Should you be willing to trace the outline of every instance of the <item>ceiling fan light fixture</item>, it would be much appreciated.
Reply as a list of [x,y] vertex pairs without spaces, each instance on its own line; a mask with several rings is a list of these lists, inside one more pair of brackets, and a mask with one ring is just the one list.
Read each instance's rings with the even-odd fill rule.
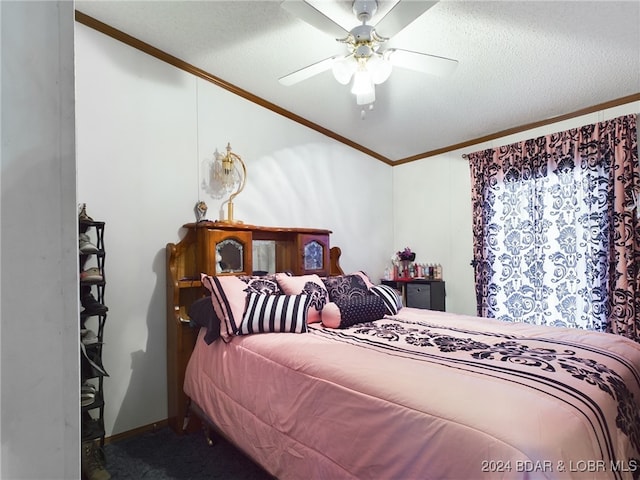
[[389,77],[392,71],[392,66],[391,62],[378,53],[376,53],[371,56],[367,62],[367,68],[371,73],[371,77],[374,84],[380,84],[386,81]]
[[339,83],[343,85],[347,85],[350,81],[357,68],[357,62],[353,55],[349,55],[334,61],[332,66],[332,70],[334,77]]
[[374,84],[372,80],[370,72],[365,67],[361,65],[355,73],[354,76],[351,91],[354,95],[359,96],[369,95],[374,89]]
[[[337,20],[315,6],[325,0],[281,0],[283,7],[311,25],[330,34],[339,42],[346,45],[348,52],[345,56],[337,55],[313,64],[280,78],[280,83],[284,85],[292,85],[313,76],[331,69],[336,80],[343,85],[351,84],[351,91],[357,98],[358,105],[368,105],[371,109],[375,100],[375,85],[384,83],[390,76],[394,68],[404,68],[429,74],[450,74],[457,64],[456,60],[418,52],[393,48],[382,48],[385,43],[434,5],[438,1],[412,0],[396,0],[392,1],[372,0],[350,0],[353,11],[360,24],[348,30]],[[375,24],[369,23],[383,2],[386,11],[380,20],[376,18]],[[334,0],[326,3],[348,3]],[[379,34],[375,28],[380,28],[384,35]]]
[[356,95],[356,101],[357,105],[365,105],[369,104],[371,109],[375,100],[375,90],[374,86],[370,91],[363,94]]

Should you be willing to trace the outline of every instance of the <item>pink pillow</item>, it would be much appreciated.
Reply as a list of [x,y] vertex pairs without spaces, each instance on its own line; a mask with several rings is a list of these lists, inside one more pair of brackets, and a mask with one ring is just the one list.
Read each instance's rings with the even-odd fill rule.
[[332,328],[336,329],[340,327],[341,319],[341,314],[339,308],[337,304],[333,302],[328,302],[324,307],[322,311],[322,323],[325,327]]
[[205,274],[201,274],[201,279],[202,283],[211,293],[211,300],[216,314],[220,320],[220,337],[227,343],[237,330],[241,324],[246,306],[248,284],[236,276],[210,276]]
[[276,279],[283,292],[288,295],[294,295],[305,294],[311,297],[309,310],[308,314],[307,323],[319,323],[321,320],[320,313],[328,300],[328,293],[324,284],[318,275],[314,274],[298,276],[289,276],[283,273],[276,273]]

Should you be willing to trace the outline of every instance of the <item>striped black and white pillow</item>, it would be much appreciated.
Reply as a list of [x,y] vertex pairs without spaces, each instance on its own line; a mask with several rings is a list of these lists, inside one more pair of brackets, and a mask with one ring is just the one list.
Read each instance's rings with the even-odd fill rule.
[[392,315],[397,314],[399,310],[403,307],[402,302],[402,298],[398,291],[391,287],[387,285],[377,285],[370,287],[369,291],[373,294],[383,299],[387,313],[387,314]]
[[273,295],[250,292],[248,296],[247,306],[241,324],[235,334],[244,335],[273,332],[302,333],[307,332],[307,315],[311,299],[310,295]]

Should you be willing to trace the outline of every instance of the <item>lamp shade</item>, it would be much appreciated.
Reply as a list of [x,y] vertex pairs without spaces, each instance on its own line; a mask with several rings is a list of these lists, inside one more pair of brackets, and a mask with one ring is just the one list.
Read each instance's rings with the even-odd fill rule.
[[366,105],[375,102],[375,89],[372,85],[371,91],[361,94],[356,95],[356,101],[358,105]]
[[346,86],[350,81],[357,68],[357,61],[353,55],[348,55],[338,60],[334,61],[332,68],[333,75],[338,82]]
[[379,53],[375,53],[370,56],[367,62],[367,68],[371,74],[371,77],[374,84],[380,84],[386,81],[389,77],[392,71],[392,65],[390,61],[386,59]]
[[371,75],[364,65],[360,65],[357,71],[355,72],[352,85],[351,92],[357,96],[370,94],[374,89],[374,84],[372,80]]

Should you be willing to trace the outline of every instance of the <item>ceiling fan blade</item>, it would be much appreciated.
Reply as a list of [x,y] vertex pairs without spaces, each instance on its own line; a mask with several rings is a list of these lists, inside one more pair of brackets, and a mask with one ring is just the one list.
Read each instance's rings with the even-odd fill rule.
[[345,29],[312,5],[302,0],[283,0],[281,4],[282,8],[291,13],[312,26],[330,35],[335,38],[345,38],[349,31]]
[[411,51],[399,49],[388,49],[385,52],[393,66],[412,70],[433,75],[446,76],[452,73],[458,65],[458,61],[453,59]]
[[395,35],[406,27],[430,8],[439,2],[434,1],[400,0],[381,20],[376,23],[375,27],[377,32],[383,36],[389,38]]
[[279,82],[283,85],[290,86],[312,77],[325,71],[331,69],[335,59],[341,56],[337,55],[315,63],[279,78]]

